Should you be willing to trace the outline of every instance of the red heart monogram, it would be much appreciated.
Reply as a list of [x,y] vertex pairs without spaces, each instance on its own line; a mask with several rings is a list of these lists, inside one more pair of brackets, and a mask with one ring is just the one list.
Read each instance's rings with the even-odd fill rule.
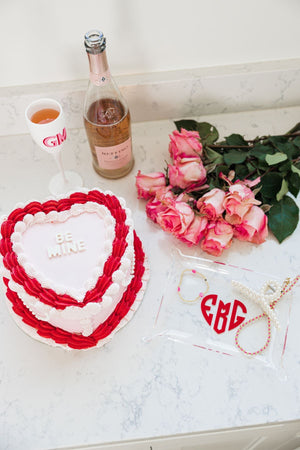
[[247,308],[241,301],[236,299],[232,302],[225,303],[215,294],[209,294],[202,299],[201,304],[201,309],[203,316],[206,321],[213,329],[217,334],[221,334],[226,331],[230,331],[235,328],[239,326],[245,319],[247,312]]

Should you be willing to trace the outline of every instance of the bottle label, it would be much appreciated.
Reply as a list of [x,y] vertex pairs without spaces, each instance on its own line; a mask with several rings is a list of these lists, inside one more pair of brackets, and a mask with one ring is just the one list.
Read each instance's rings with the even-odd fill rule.
[[96,73],[90,72],[90,79],[93,84],[97,86],[99,86],[103,85],[109,81],[111,77],[110,72],[109,70],[106,71],[101,73]]
[[105,147],[95,146],[99,167],[105,169],[112,170],[121,168],[127,165],[131,161],[132,151],[131,138],[128,138],[127,140],[120,144],[113,146]]

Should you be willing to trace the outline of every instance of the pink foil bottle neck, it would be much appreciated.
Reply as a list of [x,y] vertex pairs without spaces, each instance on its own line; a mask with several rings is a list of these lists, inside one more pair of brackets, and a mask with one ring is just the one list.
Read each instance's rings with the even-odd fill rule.
[[90,70],[90,79],[93,84],[99,86],[106,82],[110,79],[110,75],[109,70],[106,53],[106,40],[102,32],[97,30],[91,30],[85,34],[85,40],[84,42],[88,57]]

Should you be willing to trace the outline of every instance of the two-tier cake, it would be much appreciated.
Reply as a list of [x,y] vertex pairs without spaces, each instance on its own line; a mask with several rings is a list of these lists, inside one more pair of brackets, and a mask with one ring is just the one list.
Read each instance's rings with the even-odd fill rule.
[[130,210],[126,207],[125,200],[117,197],[110,192],[102,192],[97,189],[88,190],[84,189],[57,200],[49,199],[43,203],[32,201],[27,204],[16,207],[2,222],[0,248],[3,259],[3,279],[6,287],[8,307],[18,325],[31,336],[43,342],[68,349],[84,349],[101,346],[111,339],[114,333],[128,322],[141,302],[148,277],[148,271],[142,244],[134,229]]

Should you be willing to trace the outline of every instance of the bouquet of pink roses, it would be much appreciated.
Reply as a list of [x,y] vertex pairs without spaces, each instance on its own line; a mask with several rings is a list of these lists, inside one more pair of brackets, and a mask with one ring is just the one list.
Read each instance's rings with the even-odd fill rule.
[[188,131],[182,128],[180,132],[175,130],[170,137],[169,151],[172,163],[167,166],[166,174],[158,172],[143,174],[139,171],[136,177],[136,185],[139,198],[147,199],[146,210],[147,215],[164,230],[189,245],[200,245],[202,250],[216,256],[221,255],[224,249],[230,248],[233,238],[258,244],[263,243],[268,235],[267,217],[264,211],[260,206],[262,202],[255,198],[255,192],[251,189],[260,182],[260,176],[253,180],[234,180],[235,173],[232,169],[226,176],[222,171],[217,175],[225,181],[223,188],[212,187],[207,183],[208,173],[204,163],[203,148],[198,131]]

